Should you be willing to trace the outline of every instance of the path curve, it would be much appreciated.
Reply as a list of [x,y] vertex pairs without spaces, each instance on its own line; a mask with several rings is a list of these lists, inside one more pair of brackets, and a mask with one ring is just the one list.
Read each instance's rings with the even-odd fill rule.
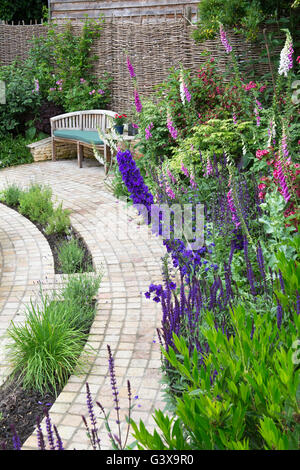
[[[8,168],[0,171],[0,190],[9,183],[16,183],[22,187],[32,182],[50,185],[58,203],[63,201],[63,207],[71,210],[71,223],[84,239],[91,251],[96,272],[103,271],[103,279],[99,291],[96,317],[92,326],[87,346],[92,346],[94,351],[85,375],[71,376],[66,386],[50,410],[52,421],[58,428],[66,449],[88,449],[89,445],[81,415],[88,416],[86,403],[85,382],[89,383],[93,399],[99,401],[107,411],[111,411],[113,431],[116,431],[116,419],[108,369],[107,344],[111,347],[115,360],[116,377],[119,390],[123,434],[125,429],[125,417],[128,413],[127,404],[127,380],[130,380],[133,398],[138,395],[132,417],[137,421],[142,418],[149,430],[154,426],[152,415],[154,408],[163,408],[160,366],[160,350],[155,329],[161,325],[161,312],[159,304],[145,299],[144,294],[151,282],[161,282],[161,257],[166,253],[160,239],[151,235],[147,227],[138,225],[132,218],[132,212],[126,210],[126,205],[116,200],[104,184],[104,172],[97,162],[90,160],[85,161],[83,169],[78,169],[76,161],[42,162]],[[103,449],[112,449],[103,422],[100,433]],[[35,433],[24,444],[23,449],[35,449],[37,441]],[[2,328],[2,312],[0,318]]]

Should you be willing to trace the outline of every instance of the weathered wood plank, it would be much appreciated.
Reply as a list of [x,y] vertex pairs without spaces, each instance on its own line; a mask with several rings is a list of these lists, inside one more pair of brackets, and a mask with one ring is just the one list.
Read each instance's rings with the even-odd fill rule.
[[171,15],[182,13],[182,9],[177,8],[177,9],[164,8],[156,9],[135,9],[124,9],[94,10],[68,11],[56,12],[52,12],[52,18],[68,18],[72,19],[80,18],[84,18],[85,14],[88,14],[88,17],[93,18],[98,18],[102,13],[105,16],[150,16]]

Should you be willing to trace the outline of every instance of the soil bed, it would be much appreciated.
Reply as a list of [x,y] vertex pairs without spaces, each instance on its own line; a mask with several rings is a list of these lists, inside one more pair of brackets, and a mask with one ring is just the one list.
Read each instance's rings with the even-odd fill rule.
[[37,418],[41,421],[44,417],[44,409],[50,409],[51,405],[55,402],[55,395],[48,393],[42,394],[34,390],[24,391],[21,385],[17,385],[13,382],[3,384],[0,390],[0,448],[3,450],[14,450],[13,437],[14,434],[11,428],[13,426],[17,434],[22,445],[33,432],[37,424]]
[[[45,409],[50,409],[56,398],[62,390],[57,390],[57,395],[49,393],[43,394],[34,390],[23,390],[21,382],[17,383],[17,381],[8,379],[0,388],[0,449],[5,450],[11,450],[15,449],[13,441],[14,434],[12,425],[16,433],[22,446],[25,442],[32,434],[37,424],[37,419],[42,421],[45,415]],[[43,226],[35,222],[31,221],[42,233],[47,240],[51,249],[54,260],[54,268],[56,274],[63,274],[58,258],[58,252],[60,247],[63,242],[70,240],[70,236],[78,241],[79,246],[83,249],[84,255],[81,272],[90,272],[93,270],[92,257],[84,241],[72,226],[68,235],[64,233],[47,235],[44,231]],[[5,205],[18,212],[18,207],[9,206],[2,201],[1,202]],[[89,333],[89,329],[85,333]],[[94,308],[96,303],[93,303]]]

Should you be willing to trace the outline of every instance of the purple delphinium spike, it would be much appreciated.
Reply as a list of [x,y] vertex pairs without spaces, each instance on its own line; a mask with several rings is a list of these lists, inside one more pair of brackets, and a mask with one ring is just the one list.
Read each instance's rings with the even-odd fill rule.
[[296,312],[298,316],[300,313],[300,296],[298,292],[297,291],[296,302]]

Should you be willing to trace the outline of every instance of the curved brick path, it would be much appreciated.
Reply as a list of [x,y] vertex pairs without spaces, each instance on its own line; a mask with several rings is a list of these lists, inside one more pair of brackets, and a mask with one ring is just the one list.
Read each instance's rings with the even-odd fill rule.
[[[96,272],[103,271],[103,278],[98,295],[97,313],[87,343],[94,348],[85,374],[79,377],[73,375],[49,412],[53,422],[58,428],[66,449],[88,449],[88,441],[81,415],[87,416],[85,381],[89,383],[94,400],[100,401],[107,411],[111,411],[111,424],[114,432],[116,418],[111,394],[110,379],[108,375],[107,347],[109,343],[115,358],[116,374],[119,391],[122,417],[127,416],[127,380],[130,380],[133,396],[138,396],[133,414],[135,420],[143,419],[149,429],[153,426],[152,411],[163,406],[160,382],[160,352],[156,336],[156,327],[160,326],[161,314],[159,305],[145,299],[143,294],[151,282],[161,282],[161,256],[166,253],[160,240],[150,235],[147,227],[138,225],[132,218],[132,212],[128,212],[123,202],[117,202],[105,185],[103,168],[93,161],[85,161],[84,168],[79,170],[76,161],[43,162],[0,170],[0,189],[13,182],[23,186],[32,181],[50,185],[58,202],[63,201],[63,207],[71,209],[71,222],[75,229],[82,235],[92,254]],[[61,276],[53,275],[53,262],[47,242],[34,226],[21,216],[0,204],[0,260],[2,272],[0,280],[0,328],[2,333],[19,312],[22,301],[27,302],[32,294],[32,285],[41,279],[50,290],[56,282],[61,282]],[[100,434],[103,450],[111,448],[103,422]],[[36,438],[35,434],[25,442],[24,449],[36,448]],[[22,322],[22,313],[17,317]]]

